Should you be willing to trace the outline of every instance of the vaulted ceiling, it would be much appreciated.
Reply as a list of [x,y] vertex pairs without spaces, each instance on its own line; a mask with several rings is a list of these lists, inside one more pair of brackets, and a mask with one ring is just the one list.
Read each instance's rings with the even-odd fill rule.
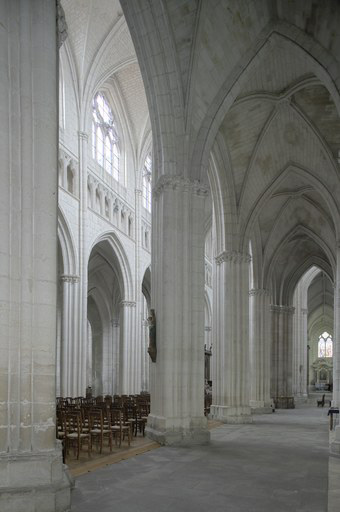
[[65,46],[70,66],[73,70],[73,78],[76,83],[77,94],[79,103],[86,109],[96,91],[103,87],[110,90],[115,103],[122,112],[132,143],[136,151],[140,150],[145,138],[150,131],[148,109],[144,87],[134,47],[131,38],[120,4],[118,0],[61,0],[68,28]]
[[249,238],[257,241],[253,245],[253,258],[261,261],[257,273],[257,286],[268,287],[275,291],[277,304],[291,301],[293,289],[305,271],[314,263],[331,275],[335,267],[336,228],[334,220],[337,209],[336,198],[340,198],[338,174],[338,152],[340,148],[340,120],[333,98],[323,83],[313,73],[307,59],[302,59],[299,52],[293,53],[291,44],[276,38],[270,44],[270,53],[261,59],[255,59],[247,80],[221,123],[215,144],[226,154],[224,171],[235,202],[236,220],[240,226],[240,245]]

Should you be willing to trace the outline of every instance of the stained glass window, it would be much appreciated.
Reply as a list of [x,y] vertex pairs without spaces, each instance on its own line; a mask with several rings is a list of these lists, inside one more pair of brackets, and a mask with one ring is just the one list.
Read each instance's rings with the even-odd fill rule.
[[319,358],[332,357],[333,355],[333,344],[331,335],[325,331],[324,333],[319,336],[318,349],[318,356]]

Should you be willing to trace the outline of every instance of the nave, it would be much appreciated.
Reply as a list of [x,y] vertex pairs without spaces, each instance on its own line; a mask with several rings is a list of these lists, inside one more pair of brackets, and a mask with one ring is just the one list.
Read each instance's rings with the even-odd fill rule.
[[112,511],[116,508],[122,512],[159,512],[174,511],[199,512],[209,510],[216,512],[327,512],[336,512],[338,505],[331,496],[328,509],[328,445],[329,441],[327,409],[318,408],[315,403],[301,405],[295,410],[277,410],[274,414],[256,415],[252,424],[238,425],[224,424],[212,430],[210,446],[199,446],[187,448],[176,448],[162,447],[136,457],[105,467],[76,479],[72,502],[72,512]]

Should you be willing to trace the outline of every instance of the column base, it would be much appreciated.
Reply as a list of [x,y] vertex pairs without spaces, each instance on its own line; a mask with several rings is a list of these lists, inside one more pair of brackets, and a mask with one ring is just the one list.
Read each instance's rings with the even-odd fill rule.
[[274,411],[270,403],[263,401],[255,400],[251,400],[250,403],[251,410],[252,414],[270,414]]
[[290,396],[278,396],[273,398],[275,406],[276,409],[293,409],[295,408],[294,397]]
[[62,464],[61,455],[60,450],[43,453],[23,453],[0,455],[0,508],[1,512],[38,512],[42,511],[47,512],[64,512],[70,510],[71,504],[71,488],[73,485],[73,481],[68,473],[66,466]]
[[163,445],[170,446],[182,446],[205,445],[209,443],[210,439],[210,433],[207,428],[207,421],[205,417],[201,418],[192,418],[188,421],[187,419],[179,420],[181,419],[170,420],[166,418],[153,415],[148,415],[148,422],[145,431],[147,436],[151,439]]
[[212,419],[220,421],[224,423],[239,424],[252,423],[251,406],[238,406],[234,407],[230,406],[211,405],[210,412],[210,416]]

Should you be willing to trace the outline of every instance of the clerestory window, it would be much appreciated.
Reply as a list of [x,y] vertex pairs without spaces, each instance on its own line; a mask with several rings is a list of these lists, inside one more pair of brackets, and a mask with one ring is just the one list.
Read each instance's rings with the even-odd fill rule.
[[151,201],[152,167],[152,161],[151,154],[149,153],[145,160],[143,171],[143,204],[144,208],[151,212]]
[[329,333],[325,332],[319,336],[318,349],[318,356],[319,358],[332,357],[333,355],[333,346],[332,337]]
[[119,181],[119,162],[120,158],[119,145],[119,139],[114,118],[113,113],[105,97],[102,93],[98,92],[95,96],[92,103],[92,155],[94,160],[100,165],[118,181]]

